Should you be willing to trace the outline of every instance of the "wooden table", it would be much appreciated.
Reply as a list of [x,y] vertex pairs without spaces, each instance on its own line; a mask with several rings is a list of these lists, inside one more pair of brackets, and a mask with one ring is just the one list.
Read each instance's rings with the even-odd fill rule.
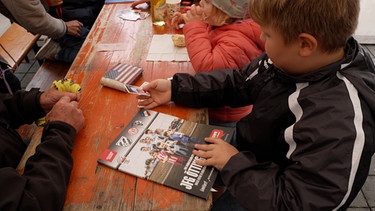
[[[79,104],[84,113],[86,126],[78,135],[72,152],[74,164],[64,210],[206,210],[210,209],[212,198],[206,200],[142,179],[126,174],[97,163],[99,156],[111,143],[130,121],[138,111],[135,95],[126,94],[100,85],[100,79],[111,67],[120,62],[138,66],[144,68],[144,75],[135,85],[140,85],[145,81],[150,81],[157,78],[167,78],[178,72],[194,73],[190,62],[155,62],[145,61],[153,33],[176,33],[167,26],[159,28],[153,28],[150,16],[146,20],[130,21],[124,21],[117,16],[121,10],[127,8],[131,4],[106,4],[100,14],[88,37],[67,74],[67,78],[71,78],[82,86],[82,99]],[[180,107],[172,104],[159,107],[154,110],[194,121],[206,121],[206,109],[196,110]],[[99,47],[105,45],[111,50],[98,51]]]

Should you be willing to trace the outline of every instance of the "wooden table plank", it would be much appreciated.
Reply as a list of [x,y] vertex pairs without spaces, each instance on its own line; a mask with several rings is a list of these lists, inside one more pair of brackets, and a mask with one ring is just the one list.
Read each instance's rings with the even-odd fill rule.
[[[81,84],[82,90],[82,98],[79,104],[85,115],[85,127],[77,136],[73,150],[74,165],[69,186],[64,210],[93,210],[97,209],[104,210],[208,210],[211,205],[211,196],[206,200],[175,190],[153,182],[138,178],[97,163],[100,154],[107,148],[130,121],[138,111],[135,95],[126,94],[100,85],[100,79],[105,73],[109,69],[119,62],[132,64],[144,68],[143,77],[135,84],[139,85],[146,81],[150,81],[157,78],[167,78],[178,72],[186,72],[195,74],[190,62],[154,62],[146,61],[149,46],[154,33],[181,33],[181,31],[174,31],[169,27],[153,28],[150,16],[146,20],[130,21],[124,21],[117,16],[121,10],[127,8],[131,4],[105,4],[98,18],[70,69],[66,76]],[[207,122],[207,113],[205,109],[191,109],[169,104],[155,109],[156,111],[165,113],[198,122]]]

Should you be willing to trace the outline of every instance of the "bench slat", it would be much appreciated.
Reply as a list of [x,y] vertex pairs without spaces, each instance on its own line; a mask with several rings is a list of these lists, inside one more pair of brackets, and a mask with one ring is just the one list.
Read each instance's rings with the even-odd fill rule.
[[[21,26],[16,23],[12,23],[10,27],[4,33],[0,38],[0,43],[4,48],[0,47],[0,55],[7,61],[10,66],[14,69],[21,64],[23,60],[27,57],[27,55],[36,43],[40,37],[40,34],[35,35],[31,34],[25,29]],[[7,54],[9,53],[12,57],[12,58]],[[13,58],[15,61],[14,63]]]
[[32,134],[31,135],[27,140],[31,140],[19,163],[16,169],[20,174],[23,174],[25,166],[27,161],[30,156],[34,155],[36,148],[40,143],[41,142],[40,138],[43,131],[43,127],[39,127],[34,124],[30,125],[25,125],[21,127],[18,131],[19,132],[21,136],[25,134],[21,134],[23,133],[27,133],[28,135]]
[[50,88],[53,81],[63,79],[66,75],[69,69],[71,64],[66,63],[62,62],[56,61],[45,60],[40,67],[37,72],[29,83],[26,88],[26,90],[30,90],[32,88],[40,88],[41,91],[45,91]]

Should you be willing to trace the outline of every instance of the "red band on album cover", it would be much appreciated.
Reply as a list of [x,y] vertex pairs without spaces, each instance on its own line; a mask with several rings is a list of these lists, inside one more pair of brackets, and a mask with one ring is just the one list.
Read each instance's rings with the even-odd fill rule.
[[107,149],[101,154],[100,159],[105,160],[111,162],[112,162],[115,157],[117,153],[116,151],[112,151],[112,150]]
[[210,135],[211,138],[222,138],[224,135],[225,134],[223,130],[216,129],[212,130],[212,131]]

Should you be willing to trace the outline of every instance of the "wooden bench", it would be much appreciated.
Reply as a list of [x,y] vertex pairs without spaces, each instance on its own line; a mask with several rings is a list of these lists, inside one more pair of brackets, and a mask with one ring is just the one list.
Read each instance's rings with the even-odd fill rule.
[[26,88],[26,90],[30,90],[32,88],[38,88],[42,91],[45,91],[50,88],[53,81],[63,79],[66,75],[69,69],[71,64],[66,63],[58,61],[55,61],[45,60],[41,65],[40,67],[29,83]]
[[21,26],[16,23],[12,23],[11,25],[4,33],[0,38],[0,54],[8,63],[14,70],[21,64],[24,59],[28,60],[27,55],[30,51],[36,44],[40,36],[39,34],[35,35],[29,32]]
[[[30,90],[32,88],[38,88],[42,91],[46,91],[50,88],[53,81],[63,79],[66,75],[71,65],[66,63],[55,61],[45,60],[26,88],[26,90]],[[39,127],[35,124],[30,125],[24,125],[20,127],[17,131],[21,136],[23,140],[30,140],[28,147],[23,156],[17,168],[17,171],[22,174],[26,163],[27,159],[35,153],[35,149],[40,142],[40,138],[44,127],[40,126]]]

